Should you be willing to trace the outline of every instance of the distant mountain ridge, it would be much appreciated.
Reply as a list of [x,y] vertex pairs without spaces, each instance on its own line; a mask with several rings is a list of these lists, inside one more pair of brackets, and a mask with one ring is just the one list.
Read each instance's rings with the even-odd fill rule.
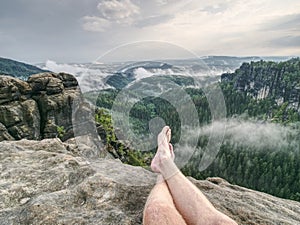
[[199,76],[207,76],[205,77],[219,76],[224,73],[229,71],[233,71],[237,69],[244,63],[256,62],[263,60],[273,61],[275,63],[284,61],[289,59],[289,57],[259,57],[255,56],[251,57],[218,56],[208,56],[206,57],[189,59],[169,60],[146,61],[138,62],[132,62],[123,67],[113,74],[107,77],[106,82],[109,85],[117,89],[122,89],[130,83],[138,79],[138,74],[140,73],[150,77],[150,74],[157,76],[161,75],[164,76],[168,75],[179,78],[182,82],[179,83],[179,85],[183,85],[191,82],[187,81],[191,76],[195,76],[196,73],[198,77]]
[[174,68],[174,66],[166,63],[151,61],[147,61],[149,62],[145,62],[139,63],[139,62],[131,64],[130,65],[120,69],[119,71],[114,74],[110,76],[108,76],[106,83],[111,86],[117,89],[121,89],[128,85],[130,83],[137,79],[137,76],[136,71],[141,70],[145,71],[147,73],[153,72],[157,70],[163,71]]
[[0,74],[5,75],[7,75],[19,78],[23,80],[26,80],[30,75],[45,72],[49,72],[46,70],[44,70],[32,65],[20,62],[10,59],[0,57]]

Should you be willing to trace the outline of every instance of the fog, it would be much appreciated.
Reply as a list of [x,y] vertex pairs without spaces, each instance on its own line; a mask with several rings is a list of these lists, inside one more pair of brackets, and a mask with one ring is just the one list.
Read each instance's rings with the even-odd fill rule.
[[[206,169],[216,158],[222,144],[228,144],[233,147],[235,151],[265,151],[269,152],[282,151],[300,151],[300,123],[296,123],[284,126],[284,125],[268,122],[249,120],[236,119],[231,118],[226,120],[213,122],[213,123],[202,127],[197,130],[192,130],[189,132],[181,135],[185,140],[184,145],[177,144],[175,143],[174,149],[176,157],[175,161],[178,166],[182,167],[187,164],[192,156],[199,157],[201,156],[201,161],[199,161],[199,170],[202,171]],[[194,138],[200,138],[203,137],[207,137],[208,144],[202,148],[198,146],[197,148],[195,147]]]
[[[199,136],[204,135],[214,135],[218,136],[223,135],[222,129],[214,129],[214,133],[211,132],[212,127],[225,127],[225,133],[223,141],[224,143],[228,143],[235,146],[248,147],[252,147],[261,150],[280,150],[287,147],[291,147],[299,150],[299,132],[300,134],[299,124],[293,124],[285,126],[280,124],[262,121],[256,121],[237,119],[227,119],[229,120],[215,122],[212,124],[202,127],[198,134]],[[215,132],[219,130],[219,133]]]

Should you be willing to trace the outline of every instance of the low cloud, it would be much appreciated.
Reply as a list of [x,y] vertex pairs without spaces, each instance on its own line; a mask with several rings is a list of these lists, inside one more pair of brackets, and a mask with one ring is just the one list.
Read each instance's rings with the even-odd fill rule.
[[[201,160],[199,163],[199,171],[205,170],[214,160],[216,158],[222,144],[228,144],[232,147],[234,151],[262,151],[270,153],[278,151],[283,151],[287,150],[296,152],[300,150],[299,135],[300,137],[300,123],[291,124],[290,126],[283,126],[279,124],[264,122],[246,121],[235,119],[229,119],[227,120],[214,122],[197,130],[190,129],[191,131],[181,135],[185,141],[185,145],[176,144],[174,149],[176,156],[176,163],[181,167],[187,164],[192,156],[198,157],[201,156]],[[210,144],[209,144],[203,148],[194,148],[193,139],[207,136]]]
[[108,75],[107,73],[103,72],[101,68],[97,69],[92,69],[80,64],[71,64],[73,65],[61,63],[63,64],[61,64],[51,60],[47,60],[44,67],[41,68],[48,70],[49,70],[56,73],[63,72],[65,72],[74,75],[78,81],[80,88],[83,93],[91,91],[98,91],[107,88],[111,88],[110,86],[105,83],[105,79]]
[[[209,135],[213,136],[224,135],[221,128],[220,133],[211,133],[212,129],[213,125],[214,126],[222,128],[226,127],[224,139],[224,143],[229,143],[235,146],[240,146],[253,148],[261,150],[280,150],[286,147],[290,146],[294,146],[295,149],[298,149],[300,144],[297,138],[297,129],[293,128],[290,126],[283,126],[280,124],[266,122],[250,121],[246,121],[235,119],[231,119],[221,122],[215,122],[212,124],[204,127],[199,131],[199,136],[204,135]],[[220,129],[213,129],[215,131]]]
[[49,70],[56,73],[63,72],[75,75],[75,76],[81,73],[86,73],[91,70],[89,68],[83,67],[79,65],[75,65],[65,64],[64,63],[60,64],[56,62],[51,60],[47,60],[45,64],[46,65],[41,68],[48,70]]

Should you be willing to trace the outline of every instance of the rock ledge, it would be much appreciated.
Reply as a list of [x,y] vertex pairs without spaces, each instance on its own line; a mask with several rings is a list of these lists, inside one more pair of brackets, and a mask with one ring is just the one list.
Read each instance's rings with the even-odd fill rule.
[[[0,225],[27,224],[52,224],[133,224],[142,224],[142,211],[148,195],[155,182],[155,174],[140,167],[135,167],[123,164],[119,160],[101,159],[89,160],[81,155],[72,139],[64,143],[57,139],[45,139],[41,141],[26,140],[12,141],[4,141],[0,143],[0,167],[1,171],[0,184]],[[230,184],[221,178],[209,178],[203,181],[199,181],[189,178],[210,200],[217,208],[234,219],[240,224],[300,224],[300,203],[293,201],[277,198],[269,195]]]

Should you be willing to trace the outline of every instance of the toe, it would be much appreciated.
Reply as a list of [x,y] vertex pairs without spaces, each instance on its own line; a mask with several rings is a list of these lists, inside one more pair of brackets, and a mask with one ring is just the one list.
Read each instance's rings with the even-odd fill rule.
[[175,156],[172,144],[170,142],[169,144],[169,148],[172,160],[176,159],[175,158]]
[[158,134],[157,141],[158,141],[158,145],[162,145],[161,144],[165,145],[166,148],[167,146],[170,141],[171,137],[171,130],[169,126],[164,126],[166,127],[163,127],[162,131]]
[[169,128],[166,133],[167,137],[168,144],[170,142],[171,138],[171,129]]

